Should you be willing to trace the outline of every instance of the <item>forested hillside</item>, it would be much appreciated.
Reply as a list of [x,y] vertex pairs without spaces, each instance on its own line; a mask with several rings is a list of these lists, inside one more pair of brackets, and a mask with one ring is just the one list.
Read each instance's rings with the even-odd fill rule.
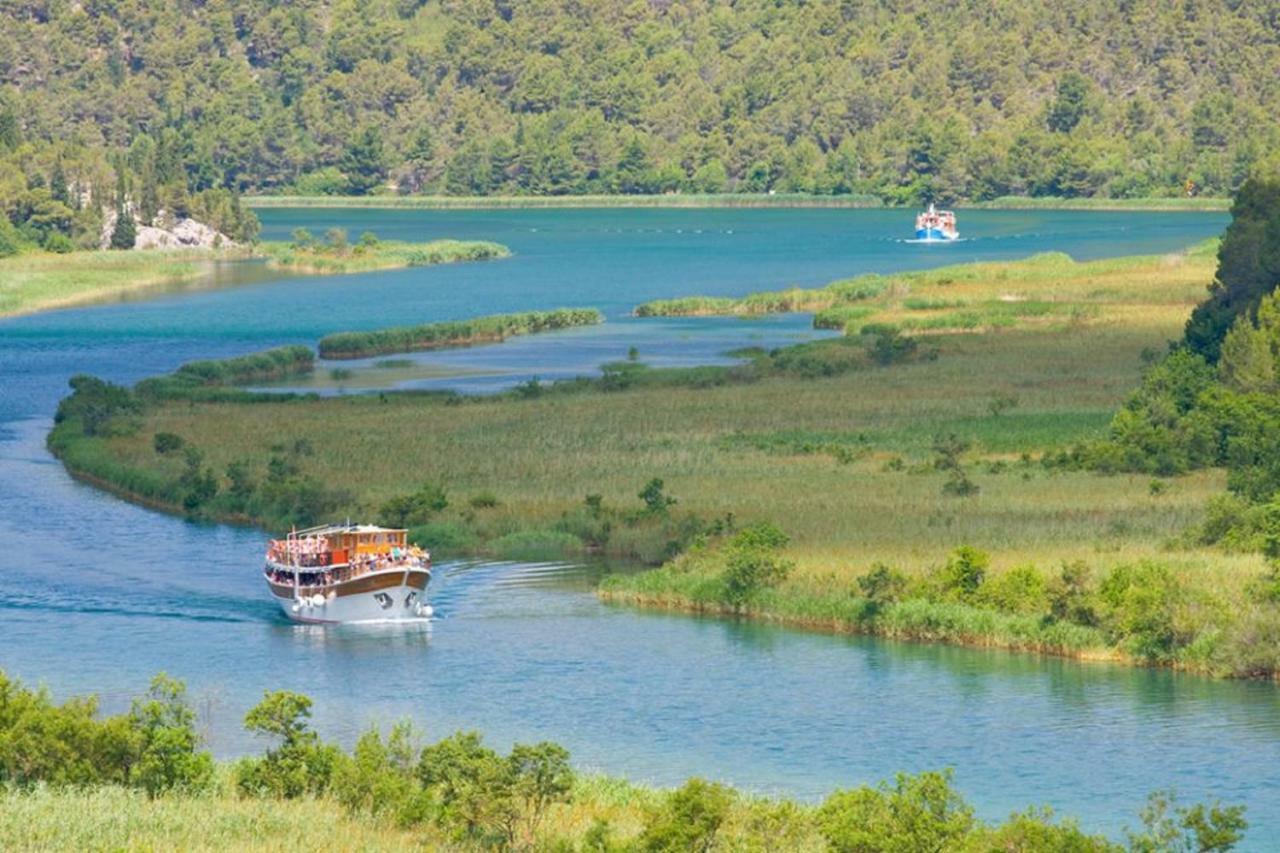
[[28,187],[49,184],[54,168],[70,184],[114,188],[113,155],[126,151],[131,194],[154,193],[153,207],[171,195],[221,188],[242,192],[364,193],[387,190],[460,194],[764,191],[871,194],[889,201],[984,199],[1010,194],[1131,197],[1232,191],[1253,161],[1280,147],[1280,5],[1273,1],[962,0],[947,4],[853,0],[811,2],[684,0],[301,0],[84,0],[2,1],[0,11],[0,198],[11,218]]

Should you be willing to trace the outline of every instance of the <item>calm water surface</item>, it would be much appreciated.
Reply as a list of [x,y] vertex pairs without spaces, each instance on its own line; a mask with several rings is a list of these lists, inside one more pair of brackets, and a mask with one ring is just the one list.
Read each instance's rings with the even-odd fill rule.
[[1153,789],[1175,787],[1185,799],[1215,797],[1248,804],[1253,850],[1280,846],[1280,692],[1276,688],[986,652],[833,637],[603,607],[594,599],[592,569],[527,564],[449,564],[432,584],[440,617],[429,630],[316,629],[284,623],[258,581],[261,534],[250,530],[191,524],[124,503],[70,480],[42,446],[52,412],[69,376],[82,370],[123,382],[170,369],[188,359],[235,354],[285,342],[312,342],[325,332],[564,305],[597,305],[609,315],[607,326],[416,358],[437,368],[472,370],[465,375],[408,382],[484,391],[530,376],[572,375],[624,356],[631,345],[653,364],[699,363],[742,345],[772,346],[812,335],[805,319],[636,321],[625,316],[641,300],[697,293],[732,295],[793,284],[812,285],[849,275],[1058,250],[1080,258],[1169,251],[1221,231],[1221,214],[962,213],[966,241],[945,247],[903,244],[910,215],[879,211],[528,211],[472,212],[265,211],[265,236],[279,238],[295,227],[373,230],[385,238],[472,237],[504,241],[517,256],[495,263],[321,279],[262,281],[260,271],[245,272],[246,284],[0,322],[0,667],[58,693],[98,692],[117,710],[160,669],[188,679],[220,756],[261,748],[239,732],[238,720],[265,689],[288,688],[314,695],[323,733],[349,742],[366,726],[410,716],[434,737],[462,728],[480,729],[496,745],[542,737],[564,742],[580,765],[666,785],[700,773],[760,791],[818,798],[835,787],[879,780],[896,772],[953,766],[961,789],[987,818],[1043,802],[1095,829],[1118,833]]

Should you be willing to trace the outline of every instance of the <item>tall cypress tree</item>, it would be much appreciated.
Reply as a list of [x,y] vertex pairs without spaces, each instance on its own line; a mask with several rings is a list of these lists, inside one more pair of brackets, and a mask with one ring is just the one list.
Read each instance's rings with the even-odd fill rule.
[[116,222],[110,238],[110,248],[120,250],[132,250],[136,242],[136,226],[127,201],[127,186],[123,158],[117,163]]
[[1252,177],[1242,185],[1233,202],[1231,223],[1224,234],[1218,254],[1219,265],[1207,299],[1197,306],[1187,323],[1184,340],[1188,347],[1212,362],[1218,361],[1223,340],[1237,318],[1243,314],[1253,315],[1263,297],[1280,287],[1280,174]]

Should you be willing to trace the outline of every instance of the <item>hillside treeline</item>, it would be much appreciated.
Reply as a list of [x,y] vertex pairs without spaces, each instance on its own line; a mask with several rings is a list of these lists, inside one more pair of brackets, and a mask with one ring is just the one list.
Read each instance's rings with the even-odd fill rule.
[[71,186],[113,190],[115,157],[124,154],[132,193],[152,211],[210,190],[363,194],[384,189],[461,195],[766,191],[872,195],[891,202],[992,198],[1011,194],[1132,197],[1233,191],[1253,161],[1280,146],[1280,9],[1272,2],[1078,2],[963,0],[946,6],[870,0],[781,3],[774,0],[595,0],[589,4],[555,0],[300,0],[122,0],[10,2],[0,3],[0,201],[12,220],[29,185],[48,185],[56,167]]

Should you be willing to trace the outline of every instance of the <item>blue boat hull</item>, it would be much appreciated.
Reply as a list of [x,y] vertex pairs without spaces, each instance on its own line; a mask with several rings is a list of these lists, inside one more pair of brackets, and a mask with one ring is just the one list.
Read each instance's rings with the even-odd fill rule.
[[947,236],[941,229],[932,228],[916,229],[916,240],[932,240],[943,241],[953,239]]

